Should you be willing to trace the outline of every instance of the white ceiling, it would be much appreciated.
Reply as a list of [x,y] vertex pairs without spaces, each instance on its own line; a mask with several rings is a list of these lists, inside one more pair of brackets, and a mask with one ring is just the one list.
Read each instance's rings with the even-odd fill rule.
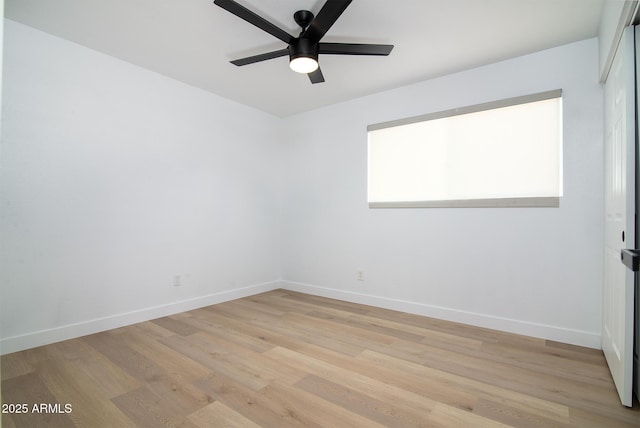
[[[321,55],[320,61],[326,83],[312,85],[307,76],[292,72],[288,67],[288,56],[242,67],[229,64],[229,60],[287,47],[284,43],[206,0],[5,0],[5,17],[91,48],[222,96],[282,117],[416,82],[596,36],[604,0],[354,0],[322,41],[395,44],[393,52],[387,57],[339,56]],[[237,0],[243,5],[296,36],[299,30],[293,19],[295,10],[308,9],[316,14],[326,0]]]

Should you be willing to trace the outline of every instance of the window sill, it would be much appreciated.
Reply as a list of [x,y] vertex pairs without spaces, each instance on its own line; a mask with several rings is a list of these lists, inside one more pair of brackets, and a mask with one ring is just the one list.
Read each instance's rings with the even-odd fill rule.
[[507,198],[485,199],[451,200],[427,201],[407,201],[385,202],[368,202],[369,208],[501,208],[520,207],[541,208],[559,208],[560,197],[531,197],[529,198]]

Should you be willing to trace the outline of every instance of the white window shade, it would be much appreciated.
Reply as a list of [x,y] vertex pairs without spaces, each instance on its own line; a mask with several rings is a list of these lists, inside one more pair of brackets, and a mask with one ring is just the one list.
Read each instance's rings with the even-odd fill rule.
[[370,207],[491,206],[558,206],[562,191],[562,92],[558,90],[375,125],[368,126],[369,159],[368,172],[368,198]]

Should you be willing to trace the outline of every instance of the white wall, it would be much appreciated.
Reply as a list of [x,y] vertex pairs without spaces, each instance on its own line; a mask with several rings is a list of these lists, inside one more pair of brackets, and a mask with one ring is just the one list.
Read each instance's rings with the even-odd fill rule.
[[[568,342],[600,347],[603,223],[603,131],[602,92],[598,80],[598,47],[596,38],[340,104],[286,119],[284,128],[290,133],[286,150],[283,245],[283,277],[293,289]],[[367,209],[367,125],[391,120],[560,88],[564,90],[564,195],[559,208],[437,209]],[[356,281],[356,270],[363,269],[365,281]]]
[[[277,118],[8,20],[6,24],[2,146],[0,173],[0,294],[2,351],[6,352],[183,310],[276,287],[280,270],[280,206],[280,144],[277,138]],[[174,275],[181,275],[182,286],[173,287]]]

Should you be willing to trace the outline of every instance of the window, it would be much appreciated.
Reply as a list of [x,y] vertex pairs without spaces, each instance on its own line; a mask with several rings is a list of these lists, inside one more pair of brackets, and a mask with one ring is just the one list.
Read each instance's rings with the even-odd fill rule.
[[562,90],[551,91],[368,126],[368,200],[370,208],[401,207],[466,207],[527,206],[557,207],[562,193]]

